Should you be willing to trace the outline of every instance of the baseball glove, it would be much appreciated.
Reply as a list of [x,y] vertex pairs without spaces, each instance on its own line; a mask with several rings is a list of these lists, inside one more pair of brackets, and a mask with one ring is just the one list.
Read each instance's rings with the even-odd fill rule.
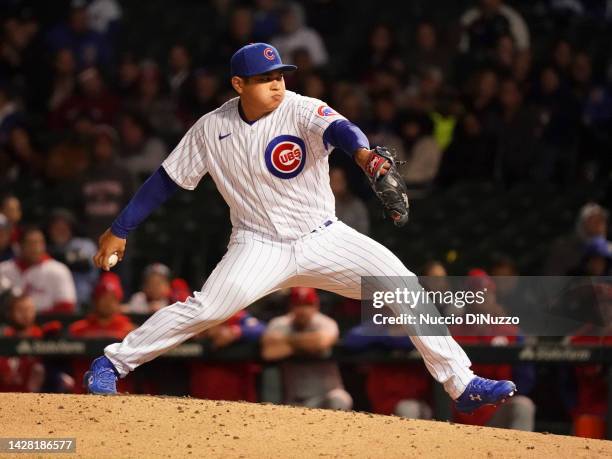
[[[409,216],[409,202],[405,183],[398,171],[396,167],[402,163],[395,160],[395,154],[384,147],[375,147],[372,151],[370,156],[366,164],[365,170],[373,190],[381,201],[386,215],[393,221],[396,226],[401,227],[407,223]],[[384,165],[388,161],[390,166],[386,174],[382,175],[380,173]]]

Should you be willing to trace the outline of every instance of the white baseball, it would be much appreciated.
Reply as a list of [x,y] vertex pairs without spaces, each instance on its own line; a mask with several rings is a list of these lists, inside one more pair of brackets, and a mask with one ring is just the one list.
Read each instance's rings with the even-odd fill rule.
[[111,268],[115,266],[118,262],[119,261],[117,253],[114,253],[110,255],[108,259],[108,264],[109,268]]

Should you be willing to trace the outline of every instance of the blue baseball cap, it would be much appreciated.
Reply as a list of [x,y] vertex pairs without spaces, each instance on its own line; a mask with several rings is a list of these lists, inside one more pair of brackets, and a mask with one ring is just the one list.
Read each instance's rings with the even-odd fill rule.
[[235,52],[231,59],[231,76],[249,77],[266,73],[277,70],[286,71],[294,71],[298,67],[291,65],[283,64],[277,49],[269,44],[263,43],[252,43],[241,48]]

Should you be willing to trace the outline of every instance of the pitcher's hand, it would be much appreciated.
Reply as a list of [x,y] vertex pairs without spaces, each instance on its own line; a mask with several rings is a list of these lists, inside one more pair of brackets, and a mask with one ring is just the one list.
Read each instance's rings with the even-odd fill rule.
[[116,253],[120,261],[122,260],[125,252],[126,243],[126,239],[119,238],[112,233],[109,228],[101,235],[98,242],[99,246],[98,251],[93,258],[95,266],[109,272],[110,267],[108,262],[111,254]]

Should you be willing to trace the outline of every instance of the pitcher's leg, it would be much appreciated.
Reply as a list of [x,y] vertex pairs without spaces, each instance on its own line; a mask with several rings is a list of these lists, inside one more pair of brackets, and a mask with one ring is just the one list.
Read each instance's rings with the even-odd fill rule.
[[224,321],[238,311],[275,289],[294,272],[293,259],[290,247],[276,243],[249,242],[231,244],[228,251],[207,280],[201,290],[183,302],[178,302],[159,310],[139,327],[127,335],[122,342],[109,345],[105,349],[105,354],[115,367],[122,377],[140,365],[157,357],[198,333]]
[[[361,277],[400,277],[413,279],[414,276],[392,252],[382,245],[368,237],[354,230],[341,222],[335,222],[326,229],[305,240],[303,251],[296,254],[300,274],[321,278],[320,288],[353,298],[361,299]],[[470,369],[471,363],[464,351],[451,336],[409,336],[422,356],[426,367],[435,379],[444,385],[445,390],[454,400],[460,396],[474,375]]]

